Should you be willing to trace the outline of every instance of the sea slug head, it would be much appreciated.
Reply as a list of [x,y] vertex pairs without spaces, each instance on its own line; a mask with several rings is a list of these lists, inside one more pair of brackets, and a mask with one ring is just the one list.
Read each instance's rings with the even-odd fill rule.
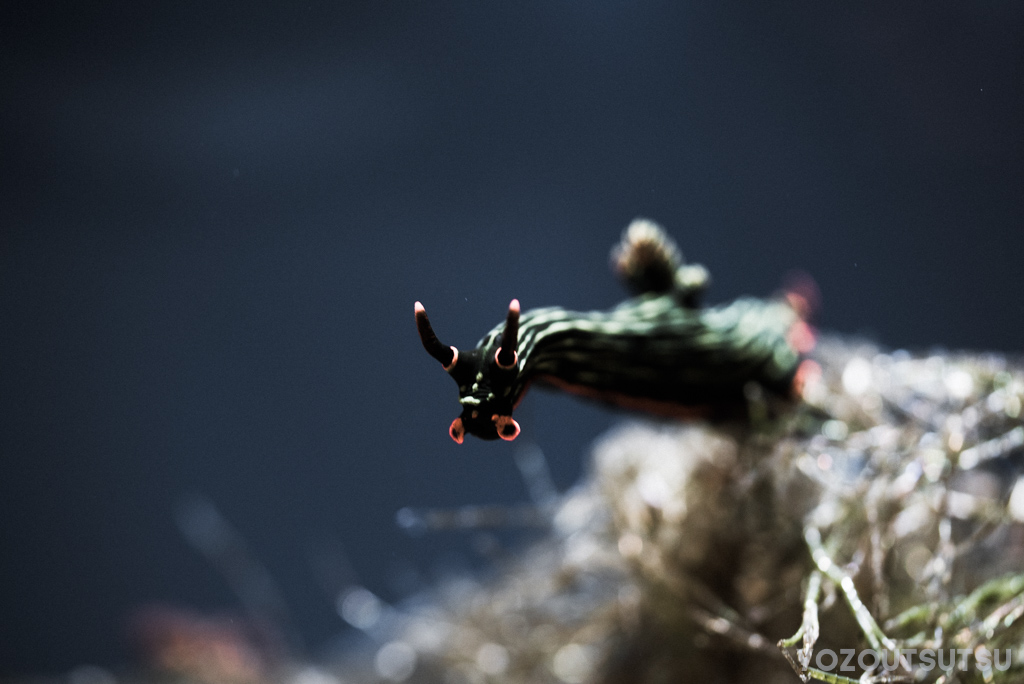
[[520,309],[518,300],[512,300],[509,307],[506,324],[497,347],[486,347],[460,352],[457,348],[443,346],[434,333],[422,304],[416,301],[415,314],[420,338],[427,352],[439,362],[459,386],[459,401],[463,408],[461,415],[450,424],[449,433],[454,441],[461,444],[468,433],[487,440],[514,440],[520,432],[519,424],[512,418],[514,389],[519,373],[517,346]]

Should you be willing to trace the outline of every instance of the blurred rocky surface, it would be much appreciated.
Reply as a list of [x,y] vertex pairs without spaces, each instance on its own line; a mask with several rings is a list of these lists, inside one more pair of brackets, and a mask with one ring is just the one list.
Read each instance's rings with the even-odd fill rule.
[[[190,657],[186,637],[171,640],[178,651],[151,659],[156,675],[106,676],[114,680],[316,684],[347,682],[531,683],[800,682],[798,649],[864,649],[872,643],[864,624],[873,620],[882,644],[925,648],[1010,648],[1013,666],[1006,671],[900,669],[906,682],[1010,682],[1024,679],[1024,423],[1024,373],[1020,362],[995,354],[885,352],[870,344],[827,337],[818,344],[799,405],[781,403],[751,386],[748,424],[626,422],[597,442],[588,475],[572,490],[534,511],[546,530],[541,539],[497,567],[489,578],[455,578],[400,606],[388,607],[366,591],[348,594],[343,615],[366,634],[362,646],[345,649],[314,667],[259,658],[243,640],[224,637],[216,648],[199,638]],[[822,589],[812,630],[806,620],[805,595],[812,574]],[[783,650],[777,642],[794,634],[803,622],[815,637]],[[864,602],[860,616],[851,595]]]

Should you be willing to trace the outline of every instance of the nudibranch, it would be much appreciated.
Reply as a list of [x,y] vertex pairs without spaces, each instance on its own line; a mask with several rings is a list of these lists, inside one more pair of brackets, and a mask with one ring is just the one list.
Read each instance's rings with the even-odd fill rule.
[[676,245],[658,225],[639,218],[629,225],[612,254],[614,269],[635,295],[609,311],[578,312],[552,306],[521,312],[519,301],[513,298],[504,321],[483,337],[474,349],[462,350],[440,343],[420,302],[415,303],[415,318],[422,344],[458,384],[462,414],[450,424],[449,435],[460,444],[468,433],[484,439],[514,440],[521,430],[512,413],[533,382],[625,407],[667,416],[708,415],[746,404],[746,388],[753,383],[779,396],[791,397],[801,379],[803,354],[813,346],[814,336],[805,321],[811,299],[797,288],[776,299],[741,298],[724,307],[703,308],[699,301],[709,282],[708,271],[698,264],[685,264]]

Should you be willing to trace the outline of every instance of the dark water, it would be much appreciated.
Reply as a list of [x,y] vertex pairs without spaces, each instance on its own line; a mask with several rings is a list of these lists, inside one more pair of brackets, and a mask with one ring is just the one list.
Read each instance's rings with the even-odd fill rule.
[[[1024,214],[1024,8],[1018,3],[745,3],[584,3],[555,1],[521,5],[358,3],[110,3],[74,8],[31,3],[3,11],[0,128],[0,674],[62,671],[81,663],[113,664],[133,657],[123,633],[134,609],[156,602],[214,612],[239,606],[225,579],[185,541],[175,525],[175,505],[194,493],[208,496],[278,583],[299,635],[312,654],[345,629],[316,570],[343,548],[359,582],[394,600],[442,563],[476,562],[470,537],[452,533],[412,540],[396,528],[393,514],[403,506],[514,502],[527,498],[508,445],[471,441],[456,447],[445,432],[458,410],[455,387],[424,353],[414,332],[412,302],[421,299],[444,339],[467,346],[500,320],[508,301],[586,309],[610,307],[623,295],[607,269],[607,250],[634,215],[663,222],[689,257],[711,269],[713,301],[773,291],[794,266],[814,274],[825,297],[819,324],[898,346],[1021,350],[1024,314],[1020,265]],[[576,480],[589,443],[615,415],[567,398],[532,393],[517,414],[523,436],[544,448],[560,488]]]

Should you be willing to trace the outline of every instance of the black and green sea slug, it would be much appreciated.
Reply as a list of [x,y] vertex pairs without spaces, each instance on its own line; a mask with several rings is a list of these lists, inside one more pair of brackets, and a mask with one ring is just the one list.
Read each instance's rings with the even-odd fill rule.
[[745,404],[746,390],[752,382],[779,396],[793,396],[807,368],[802,356],[813,344],[813,334],[805,322],[811,298],[797,287],[775,299],[740,298],[725,307],[701,308],[700,299],[710,280],[703,266],[684,264],[678,248],[657,224],[638,218],[628,228],[612,255],[616,271],[635,295],[609,311],[577,312],[553,306],[521,312],[518,300],[511,301],[505,321],[487,333],[471,351],[442,344],[433,331],[422,303],[415,303],[415,319],[423,345],[458,384],[462,414],[450,424],[450,436],[460,444],[467,432],[484,439],[515,440],[521,429],[511,415],[533,382],[621,406],[667,416],[715,415],[733,410]]

